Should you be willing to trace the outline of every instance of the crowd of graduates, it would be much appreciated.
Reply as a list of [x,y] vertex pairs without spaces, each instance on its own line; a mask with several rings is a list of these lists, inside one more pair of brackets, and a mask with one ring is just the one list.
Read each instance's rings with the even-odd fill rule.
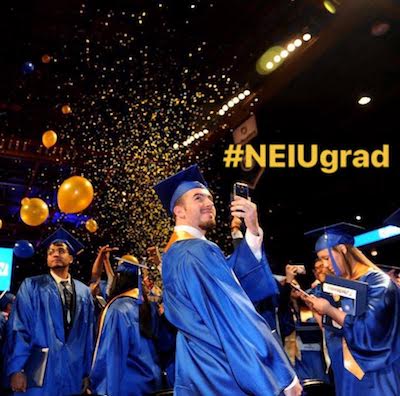
[[[356,248],[349,225],[324,228],[316,243],[317,258],[312,269],[316,279],[304,293],[296,280],[305,269],[288,263],[283,277],[272,276],[262,245],[262,231],[258,225],[256,205],[243,198],[235,198],[231,206],[233,253],[227,260],[218,247],[207,240],[203,220],[212,225],[215,215],[212,198],[203,179],[192,171],[181,174],[169,194],[158,191],[161,200],[168,196],[166,210],[175,216],[176,227],[162,258],[155,247],[148,249],[148,259],[142,262],[132,255],[121,256],[115,269],[110,263],[110,257],[117,249],[107,245],[99,248],[88,286],[72,278],[69,270],[82,244],[61,228],[45,241],[49,273],[24,280],[16,295],[3,293],[0,300],[1,395],[24,394],[42,396],[92,394],[114,396],[175,394],[180,395],[298,395],[323,395],[352,396],[361,393],[395,395],[400,394],[400,301],[399,278],[383,272]],[[349,315],[334,302],[323,297],[322,286],[328,275],[365,283],[368,287],[366,311],[360,316]],[[336,327],[326,326],[329,317]],[[246,225],[245,235],[241,230],[241,223]]]

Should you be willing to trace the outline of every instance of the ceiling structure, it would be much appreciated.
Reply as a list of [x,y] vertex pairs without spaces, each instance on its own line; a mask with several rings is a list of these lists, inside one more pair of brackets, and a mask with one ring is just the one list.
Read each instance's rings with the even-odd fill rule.
[[[255,148],[260,144],[319,144],[321,149],[377,149],[389,143],[391,164],[386,169],[342,169],[327,175],[317,168],[265,169],[251,195],[259,206],[268,251],[273,265],[278,269],[288,261],[310,260],[311,241],[304,241],[303,234],[307,229],[343,220],[356,222],[368,229],[380,226],[384,218],[400,205],[400,198],[394,188],[398,173],[397,105],[400,88],[399,68],[400,64],[400,4],[394,0],[330,2],[337,9],[335,14],[329,13],[320,0],[274,1],[129,1],[72,1],[61,3],[39,0],[28,3],[6,0],[1,3],[0,146],[0,216],[4,224],[0,232],[0,244],[12,246],[17,239],[29,239],[37,244],[53,228],[60,224],[73,229],[91,248],[88,261],[100,243],[110,242],[139,255],[145,255],[145,248],[154,244],[162,246],[168,237],[170,222],[160,208],[151,187],[157,181],[194,161],[200,164],[215,192],[222,225],[212,237],[229,249],[223,236],[228,230],[227,202],[233,180],[251,178],[256,174],[225,168],[222,159],[224,151],[232,141],[232,132],[252,114],[257,118],[258,134],[251,142]],[[75,174],[85,175],[93,184],[96,192],[95,201],[84,214],[97,219],[100,229],[95,235],[59,216],[56,197],[58,187],[65,178]],[[271,73],[257,73],[256,63],[265,51],[276,45],[284,47],[306,33],[312,35]],[[27,227],[19,217],[20,200],[27,196],[44,198],[50,207],[50,218],[40,227]],[[48,129],[55,129],[59,139],[55,148],[45,149],[41,144],[41,134]],[[394,265],[396,244],[386,244],[378,259]],[[222,115],[218,112],[228,101],[247,89],[249,94]],[[373,99],[367,106],[360,106],[356,101],[366,94]],[[72,107],[72,114],[62,114],[61,109],[66,103]],[[35,66],[33,71],[23,70],[27,60]],[[45,64],[41,57],[47,53],[51,61]],[[188,138],[200,133],[193,142],[187,143]],[[21,269],[17,274],[21,278],[26,273]]]

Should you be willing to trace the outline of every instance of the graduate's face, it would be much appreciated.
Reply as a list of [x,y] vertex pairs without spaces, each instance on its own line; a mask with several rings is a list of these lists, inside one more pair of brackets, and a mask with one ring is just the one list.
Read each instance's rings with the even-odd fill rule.
[[204,231],[207,231],[215,227],[216,223],[216,211],[212,196],[207,189],[199,188],[191,189],[183,195],[175,207],[174,212],[177,225],[181,224],[189,225]]
[[[319,259],[322,263],[324,270],[328,273],[334,274],[334,268],[329,254],[329,250],[328,249],[324,249],[320,251],[317,253]],[[337,249],[336,247],[331,249],[331,253],[341,273],[341,274],[345,274],[347,271],[346,272],[346,267],[344,262],[344,258],[342,250],[340,249],[342,245],[338,245]]]
[[49,268],[60,268],[67,267],[73,262],[73,258],[68,249],[67,245],[63,243],[58,244],[51,244],[47,252],[47,263]]

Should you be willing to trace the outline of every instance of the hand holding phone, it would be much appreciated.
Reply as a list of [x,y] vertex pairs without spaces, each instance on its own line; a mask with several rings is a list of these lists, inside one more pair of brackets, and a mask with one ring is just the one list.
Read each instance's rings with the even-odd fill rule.
[[292,282],[291,281],[290,285],[292,288],[299,292],[306,298],[311,298],[312,296],[306,292],[299,286],[296,283]]
[[237,217],[244,220],[244,223],[247,228],[247,230],[256,236],[260,235],[258,219],[257,205],[250,200],[249,195],[249,188],[247,184],[240,182],[236,182],[233,187],[233,197],[230,208],[232,216]]

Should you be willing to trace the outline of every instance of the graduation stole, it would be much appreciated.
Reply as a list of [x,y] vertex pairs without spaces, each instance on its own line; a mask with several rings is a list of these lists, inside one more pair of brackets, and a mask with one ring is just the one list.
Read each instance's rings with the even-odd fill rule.
[[301,360],[301,352],[299,348],[298,347],[296,337],[296,332],[295,329],[292,333],[285,337],[284,342],[284,349],[288,356],[290,361],[294,367],[296,357],[300,362]]
[[[344,367],[356,377],[357,379],[362,380],[365,374],[364,372],[355,359],[352,354],[350,350],[344,337],[342,339],[343,358],[344,362]],[[357,264],[352,268],[352,274],[351,279],[356,280],[364,275],[373,268],[359,263],[355,263]]]
[[358,379],[361,381],[365,374],[364,372],[355,359],[352,355],[352,354],[350,350],[344,337],[343,336],[342,341],[343,357],[344,367]]
[[92,369],[93,367],[96,359],[101,336],[107,311],[110,305],[117,299],[123,297],[130,297],[136,299],[138,299],[139,295],[139,290],[138,288],[134,288],[118,295],[108,302],[105,308],[103,309],[100,320],[99,325],[96,343],[92,361]]
[[371,270],[375,268],[363,264],[357,263],[356,263],[352,269],[352,273],[351,280],[357,280]]
[[179,231],[174,231],[169,241],[164,250],[165,254],[167,252],[172,245],[174,243],[178,241],[192,239],[196,239],[195,237],[188,232],[187,231],[177,230]]

